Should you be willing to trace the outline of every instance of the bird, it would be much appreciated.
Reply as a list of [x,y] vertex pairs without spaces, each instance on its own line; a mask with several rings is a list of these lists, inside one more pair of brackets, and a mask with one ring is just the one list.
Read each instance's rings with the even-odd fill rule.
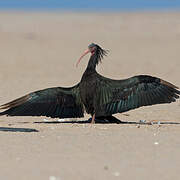
[[98,73],[96,70],[97,65],[102,62],[103,58],[107,55],[108,51],[104,49],[97,44],[91,43],[88,48],[80,57],[77,62],[76,66],[78,66],[84,56],[90,53],[91,55],[89,61],[85,70],[79,83],[71,87],[57,87],[49,88],[33,92],[0,106],[1,111],[0,115],[13,116],[45,116],[53,118],[83,118],[85,113],[91,114],[91,123],[95,123],[98,120],[107,120],[110,122],[122,122],[112,115],[117,113],[121,113],[144,106],[175,102],[179,98],[180,94],[179,88],[171,83],[160,78],[148,75],[138,75],[126,79],[116,80],[105,77]]

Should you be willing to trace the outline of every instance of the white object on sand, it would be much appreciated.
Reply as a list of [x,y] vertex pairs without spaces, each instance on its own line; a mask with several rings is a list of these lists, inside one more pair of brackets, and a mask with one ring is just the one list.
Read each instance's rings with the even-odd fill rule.
[[49,179],[50,180],[59,180],[61,179],[54,176],[50,176]]
[[114,172],[113,175],[117,177],[121,174],[118,172]]

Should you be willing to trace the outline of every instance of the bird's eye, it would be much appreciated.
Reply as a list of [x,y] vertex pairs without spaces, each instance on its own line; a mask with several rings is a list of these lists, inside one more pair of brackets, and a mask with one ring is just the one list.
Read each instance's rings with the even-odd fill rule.
[[94,52],[96,48],[95,47],[91,47],[90,50],[92,52]]

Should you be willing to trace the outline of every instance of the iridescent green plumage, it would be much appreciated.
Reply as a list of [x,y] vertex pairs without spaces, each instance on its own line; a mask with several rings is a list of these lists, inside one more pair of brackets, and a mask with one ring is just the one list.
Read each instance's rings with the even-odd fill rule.
[[170,103],[175,101],[179,98],[180,92],[177,87],[170,83],[159,78],[146,75],[141,75],[122,80],[115,80],[107,78],[102,76],[96,72],[96,67],[103,57],[108,53],[99,46],[95,44],[91,44],[89,47],[90,51],[92,54],[88,63],[88,65],[79,83],[73,87],[67,88],[58,87],[46,89],[34,92],[20,98],[4,105],[0,106],[1,109],[5,109],[5,111],[0,113],[0,115],[17,116],[46,116],[54,118],[67,118],[84,117],[84,110],[93,116],[95,114],[96,118],[103,119],[111,119],[113,114],[125,112],[139,107],[157,104],[166,103]]
[[2,115],[15,116],[45,116],[55,118],[72,118],[83,117],[84,112],[83,107],[79,93],[79,84],[75,86],[70,88],[64,88],[60,87],[50,88],[34,92],[20,98],[9,103],[5,104],[1,106],[1,109],[8,109],[0,114]]

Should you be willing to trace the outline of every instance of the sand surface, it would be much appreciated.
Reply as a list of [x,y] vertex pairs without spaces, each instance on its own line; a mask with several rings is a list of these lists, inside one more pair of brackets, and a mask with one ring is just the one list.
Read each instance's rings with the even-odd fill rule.
[[[104,59],[102,64],[98,66],[98,72],[105,76],[116,79],[121,79],[140,74],[149,74],[162,78],[180,86],[180,13],[175,12],[131,13],[98,14],[94,13],[46,13],[0,12],[0,19],[0,105],[30,92],[48,87],[61,86],[72,86],[79,81],[88,61],[89,56],[85,57],[78,68],[75,68],[75,63],[81,54],[91,42],[99,43],[103,48],[110,50],[108,57]],[[0,117],[0,179],[5,180],[102,180],[120,179],[125,180],[161,180],[168,180],[179,179],[180,161],[180,125],[176,124],[162,125],[152,125],[122,124],[97,124],[93,125],[76,123],[58,123],[56,119],[45,118],[48,123],[44,121],[44,117]],[[124,113],[129,116],[119,114],[115,115],[122,120],[132,122],[138,122],[139,120],[169,122],[180,123],[180,101],[166,105],[159,105],[141,108]],[[86,120],[90,117],[86,115],[82,120]]]

